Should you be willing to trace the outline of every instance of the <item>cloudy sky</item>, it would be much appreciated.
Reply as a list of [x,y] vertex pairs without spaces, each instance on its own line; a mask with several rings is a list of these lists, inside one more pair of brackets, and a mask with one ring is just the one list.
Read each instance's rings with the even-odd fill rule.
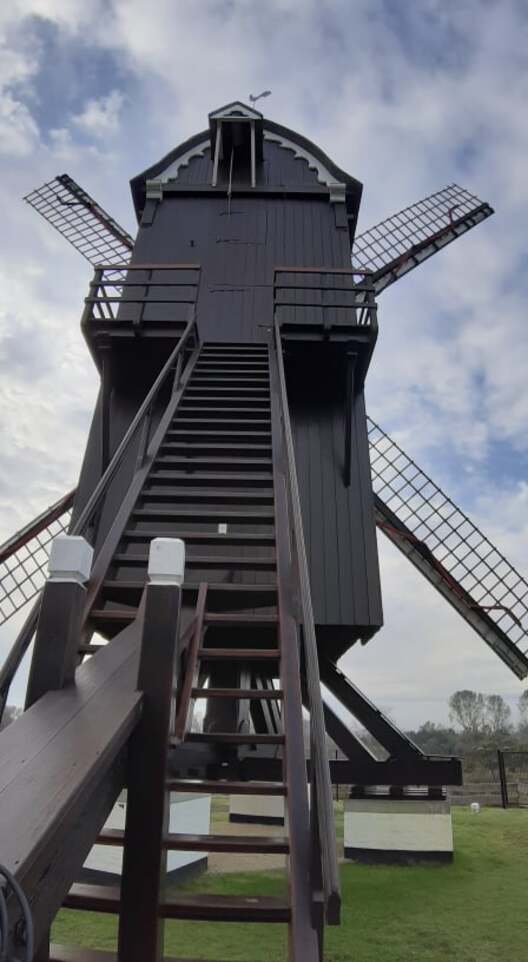
[[[30,189],[66,170],[133,233],[135,227],[127,181],[178,143],[204,127],[209,110],[269,87],[273,95],[262,103],[267,115],[315,140],[340,165],[365,184],[360,229],[454,180],[493,204],[496,215],[383,295],[380,305],[380,338],[366,389],[370,412],[482,527],[520,570],[528,574],[528,419],[526,302],[528,283],[526,229],[528,210],[528,7],[525,0],[419,0],[157,0],[9,0],[0,7],[0,374],[0,540],[75,484],[97,387],[95,372],[78,327],[91,268],[20,199]],[[426,719],[447,720],[447,696],[463,686],[501,693],[514,705],[523,686],[383,538],[380,543],[386,626],[367,647],[348,654],[343,662],[352,679],[406,727]],[[0,658],[14,637],[12,621],[0,631]]]

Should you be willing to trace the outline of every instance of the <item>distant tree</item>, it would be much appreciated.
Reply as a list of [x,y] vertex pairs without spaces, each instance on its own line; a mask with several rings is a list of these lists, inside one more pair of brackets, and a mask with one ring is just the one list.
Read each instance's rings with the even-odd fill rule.
[[501,695],[496,694],[486,695],[485,704],[485,723],[486,733],[492,740],[496,741],[508,735],[511,731],[511,710]]
[[528,689],[525,689],[518,699],[518,707],[520,718],[521,724],[528,723]]
[[0,723],[0,730],[5,728],[13,721],[22,713],[22,709],[16,706],[11,705],[7,705],[4,711],[2,719]]
[[408,736],[416,743],[421,750],[427,754],[435,754],[448,755],[457,752],[458,738],[457,733],[452,729],[430,721],[426,721],[417,730],[407,732]]
[[448,702],[450,718],[454,724],[459,726],[465,735],[475,739],[479,738],[485,730],[486,714],[486,701],[483,694],[469,690],[459,690],[451,695]]

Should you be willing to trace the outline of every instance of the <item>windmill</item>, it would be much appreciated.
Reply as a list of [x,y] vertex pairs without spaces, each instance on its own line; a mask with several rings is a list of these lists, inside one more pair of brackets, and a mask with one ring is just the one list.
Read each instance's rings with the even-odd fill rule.
[[[323,923],[339,919],[339,892],[332,827],[331,779],[353,785],[356,796],[368,799],[368,786],[388,786],[391,797],[404,797],[407,786],[425,786],[426,799],[442,799],[442,786],[461,782],[459,760],[425,756],[339,669],[336,662],[353,644],[370,642],[383,624],[375,526],[394,544],[520,679],[528,674],[527,583],[435,482],[365,413],[364,386],[377,338],[377,298],[385,289],[494,213],[490,206],[453,183],[355,237],[362,186],[305,137],[267,119],[253,107],[234,102],[210,114],[208,126],[130,182],[139,229],[135,240],[65,173],[24,198],[95,267],[82,318],[83,331],[102,380],[78,487],[1,547],[3,622],[41,590],[49,539],[59,525],[89,540],[95,551],[78,640],[79,661],[95,654],[101,666],[111,648],[97,638],[123,643],[140,630],[149,545],[155,537],[182,537],[188,550],[182,601],[177,716],[170,734],[170,785],[177,790],[225,791],[235,796],[284,795],[290,833],[281,850],[288,851],[292,904],[231,905],[226,911],[232,920],[289,921],[291,959],[320,957]],[[127,955],[152,955],[133,919],[139,869],[130,853],[125,868],[120,915]],[[40,606],[38,600],[0,673],[0,697],[5,705],[10,683],[34,635]],[[321,692],[321,684],[374,737],[380,751],[372,751]],[[310,715],[311,817],[308,813],[302,725],[303,706]],[[221,909],[204,903],[165,910],[177,917],[216,918]],[[72,889],[64,904],[87,909],[101,904],[102,894]],[[202,731],[192,731],[193,708],[200,701],[207,703]],[[343,752],[343,758],[328,764],[325,730]],[[39,629],[29,684],[39,691]]]

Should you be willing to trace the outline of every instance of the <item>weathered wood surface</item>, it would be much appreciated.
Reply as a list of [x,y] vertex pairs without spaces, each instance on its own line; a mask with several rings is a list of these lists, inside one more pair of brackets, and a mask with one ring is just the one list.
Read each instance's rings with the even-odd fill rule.
[[25,713],[0,734],[0,861],[14,873],[28,896],[34,919],[36,945],[44,937],[71,884],[71,880],[80,869],[125,780],[125,752],[128,739],[140,717],[142,696],[136,689],[140,625],[136,623],[127,628],[114,642],[78,670],[75,685],[46,694]]

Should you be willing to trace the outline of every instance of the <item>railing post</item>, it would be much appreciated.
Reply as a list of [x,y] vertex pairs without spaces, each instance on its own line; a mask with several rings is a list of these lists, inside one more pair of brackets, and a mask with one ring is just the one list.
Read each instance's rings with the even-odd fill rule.
[[166,781],[167,754],[173,694],[175,686],[176,656],[185,556],[184,542],[179,539],[158,538],[151,541],[145,603],[145,608],[138,677],[138,689],[144,693],[142,718],[130,742],[127,785],[128,791],[123,861],[118,952],[119,962],[157,962],[163,955],[163,923],[159,915],[159,904],[166,871],[166,850],[163,841],[168,829],[169,809]]
[[504,752],[498,748],[497,752],[498,766],[500,782],[502,807],[505,809],[508,808],[509,803],[507,782],[504,758]]
[[93,550],[84,537],[60,535],[53,540],[48,566],[49,576],[43,592],[25,704],[26,710],[48,691],[61,688],[73,682],[76,667],[82,620],[86,597],[86,586],[91,570]]
[[[35,702],[49,691],[60,689],[74,680],[86,592],[85,585],[89,578],[94,550],[83,538],[63,534],[56,537],[52,544],[48,565],[49,576],[43,591],[30,672],[26,695],[25,710],[29,709]],[[34,962],[46,962],[49,958],[49,932],[36,947]]]

